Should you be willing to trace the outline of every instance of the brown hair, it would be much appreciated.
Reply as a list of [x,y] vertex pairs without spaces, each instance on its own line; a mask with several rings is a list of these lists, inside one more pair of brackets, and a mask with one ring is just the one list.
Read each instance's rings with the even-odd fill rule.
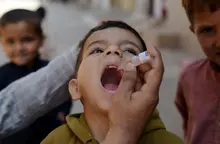
[[193,17],[196,12],[200,12],[207,11],[213,12],[217,11],[220,7],[220,0],[182,0],[182,4],[191,23],[193,23]]
[[44,38],[44,34],[42,29],[41,24],[46,14],[46,10],[42,7],[39,7],[36,11],[32,11],[24,9],[14,9],[5,13],[0,19],[0,27],[3,27],[9,24],[15,23],[23,21],[28,22],[34,25],[36,30],[36,33],[42,38]]
[[135,35],[140,41],[142,45],[143,49],[143,51],[145,50],[146,46],[144,41],[141,37],[137,31],[127,24],[121,21],[105,21],[101,23],[101,24],[90,30],[80,42],[78,45],[79,50],[80,49],[77,59],[75,69],[76,75],[77,77],[77,73],[80,65],[82,61],[82,58],[83,48],[86,41],[94,32],[102,30],[113,27],[124,29],[129,31]]

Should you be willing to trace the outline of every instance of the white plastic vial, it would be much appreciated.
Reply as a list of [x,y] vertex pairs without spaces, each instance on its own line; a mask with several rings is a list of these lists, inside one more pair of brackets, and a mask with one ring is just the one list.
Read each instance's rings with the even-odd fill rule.
[[140,55],[134,56],[132,57],[131,61],[133,65],[133,66],[137,66],[141,64],[145,63],[150,60],[150,56],[148,52],[146,51],[139,54]]

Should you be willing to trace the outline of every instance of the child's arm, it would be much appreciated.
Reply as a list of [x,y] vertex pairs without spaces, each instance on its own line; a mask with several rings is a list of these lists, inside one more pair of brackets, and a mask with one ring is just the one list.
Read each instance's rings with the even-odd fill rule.
[[183,83],[184,71],[183,71],[180,76],[178,82],[177,89],[176,93],[175,104],[182,117],[183,121],[184,136],[186,137],[187,126],[188,116],[188,111],[186,102],[184,96],[183,87]]
[[76,60],[78,53],[75,48],[71,48],[71,52],[68,52],[63,55],[58,57],[52,61],[45,67],[36,72],[29,75],[13,83],[6,88],[1,91],[0,92],[0,138],[4,136],[15,132],[22,129],[30,124],[39,117],[43,115],[50,110],[60,104],[67,100],[69,95],[68,90],[68,82],[74,73],[74,69]]

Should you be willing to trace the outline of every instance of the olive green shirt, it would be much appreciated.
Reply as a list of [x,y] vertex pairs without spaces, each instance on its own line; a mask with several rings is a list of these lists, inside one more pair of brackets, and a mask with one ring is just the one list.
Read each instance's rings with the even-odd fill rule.
[[[53,131],[43,140],[41,144],[98,144],[98,143],[94,138],[91,133],[87,124],[85,118],[83,114],[76,114],[78,115],[66,116],[67,124],[64,125],[59,127]],[[173,134],[167,131],[162,121],[161,120],[157,111],[156,110],[146,123],[144,130],[140,138],[139,144],[183,144],[183,142],[180,138]]]

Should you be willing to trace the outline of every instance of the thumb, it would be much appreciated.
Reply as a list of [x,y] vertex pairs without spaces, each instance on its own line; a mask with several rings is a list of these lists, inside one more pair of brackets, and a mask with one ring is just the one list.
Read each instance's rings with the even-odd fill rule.
[[132,93],[133,93],[135,89],[135,85],[137,76],[136,66],[135,68],[131,63],[129,63],[125,66],[121,81],[118,88],[118,92],[120,96],[124,96],[129,98],[130,99],[131,92]]

